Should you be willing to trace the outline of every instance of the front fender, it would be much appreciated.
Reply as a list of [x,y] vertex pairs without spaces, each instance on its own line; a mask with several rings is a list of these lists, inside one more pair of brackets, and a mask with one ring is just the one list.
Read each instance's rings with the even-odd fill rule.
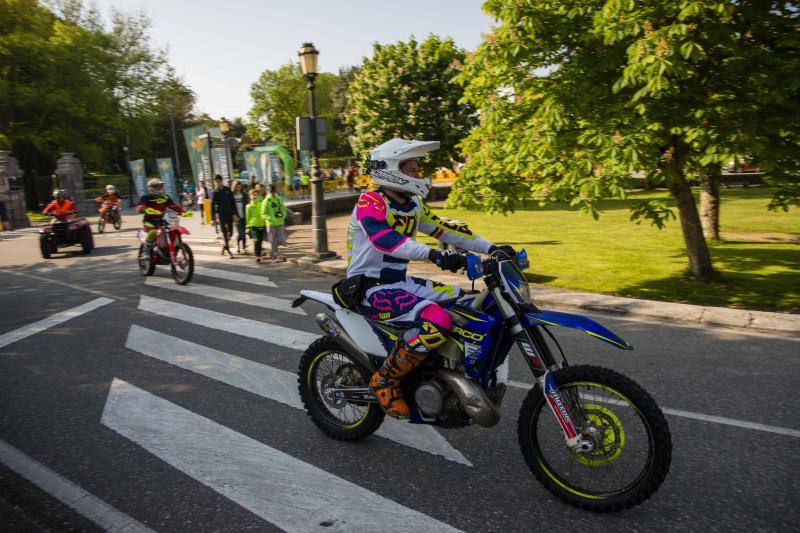
[[186,235],[190,234],[189,230],[181,226],[177,226],[171,229],[170,228],[170,233],[178,233],[182,235]]
[[537,325],[546,325],[559,326],[582,330],[589,335],[608,343],[618,348],[628,350],[633,350],[632,346],[612,332],[600,324],[589,318],[579,315],[554,311],[538,310],[538,312],[526,312],[523,317],[523,325],[527,327]]

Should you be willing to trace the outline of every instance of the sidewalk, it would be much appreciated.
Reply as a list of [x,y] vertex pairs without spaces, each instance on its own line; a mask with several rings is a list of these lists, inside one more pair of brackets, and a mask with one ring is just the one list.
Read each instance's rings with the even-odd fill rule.
[[[534,302],[541,307],[552,307],[560,309],[581,310],[665,322],[717,326],[800,337],[800,315],[666,302],[582,292],[531,284]],[[317,271],[342,276],[346,274],[346,237],[349,214],[329,216],[327,220],[328,238],[328,248],[339,256],[335,259],[319,261],[307,257],[313,249],[313,235],[310,223],[287,227],[288,245],[281,248],[281,259]],[[432,264],[424,262],[414,262],[409,265],[409,274],[433,279],[471,289],[471,282],[463,276],[443,272]],[[200,225],[197,219],[197,227],[213,236],[213,227]]]

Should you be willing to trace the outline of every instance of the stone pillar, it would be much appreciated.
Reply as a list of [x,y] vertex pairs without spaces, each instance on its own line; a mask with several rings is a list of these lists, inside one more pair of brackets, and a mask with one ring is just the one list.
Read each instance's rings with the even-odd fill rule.
[[7,212],[10,225],[12,229],[24,228],[31,226],[27,216],[24,189],[22,185],[22,172],[19,167],[17,159],[11,156],[9,151],[0,151],[0,201],[4,202]]
[[59,189],[65,190],[72,200],[81,215],[86,216],[88,207],[86,202],[83,184],[83,171],[79,159],[76,158],[74,153],[62,153],[62,157],[58,159],[55,174]]

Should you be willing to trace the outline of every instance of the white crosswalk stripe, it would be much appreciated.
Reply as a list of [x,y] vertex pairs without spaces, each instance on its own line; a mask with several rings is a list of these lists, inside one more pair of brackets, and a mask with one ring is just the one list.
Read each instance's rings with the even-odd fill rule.
[[268,277],[242,273],[226,270],[195,266],[195,274],[233,281],[234,281],[267,287],[278,287],[274,282],[270,281]]
[[[298,409],[304,409],[297,388],[297,374],[262,364],[132,324],[126,342],[126,347],[135,351],[255,394]],[[375,434],[401,444],[469,466],[473,465],[441,435],[432,426],[414,425],[386,417],[382,425]]]
[[257,292],[246,292],[227,289],[215,286],[196,283],[191,283],[187,285],[177,285],[171,279],[154,277],[147,277],[146,285],[168,290],[192,294],[258,307],[277,310],[282,312],[301,315],[307,314],[301,307],[293,308],[290,300],[274,297]]
[[139,309],[145,311],[206,327],[260,340],[269,343],[300,350],[304,350],[315,340],[319,338],[319,334],[307,332],[218,312],[142,295],[140,296]]
[[103,424],[163,460],[262,518],[287,531],[361,531],[365,532],[426,531],[457,531],[449,525],[409,508],[194,413],[119,379],[114,378],[101,419]]

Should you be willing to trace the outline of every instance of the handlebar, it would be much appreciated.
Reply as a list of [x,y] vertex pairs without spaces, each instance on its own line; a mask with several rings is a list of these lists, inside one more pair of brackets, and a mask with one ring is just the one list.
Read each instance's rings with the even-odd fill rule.
[[[493,257],[486,259],[482,259],[478,256],[465,250],[461,252],[465,261],[465,268],[468,279],[475,280],[483,276],[487,271],[491,271],[497,265],[497,260]],[[523,248],[517,252],[517,256],[513,258],[516,262],[518,267],[522,270],[526,269],[529,264],[526,250]]]

